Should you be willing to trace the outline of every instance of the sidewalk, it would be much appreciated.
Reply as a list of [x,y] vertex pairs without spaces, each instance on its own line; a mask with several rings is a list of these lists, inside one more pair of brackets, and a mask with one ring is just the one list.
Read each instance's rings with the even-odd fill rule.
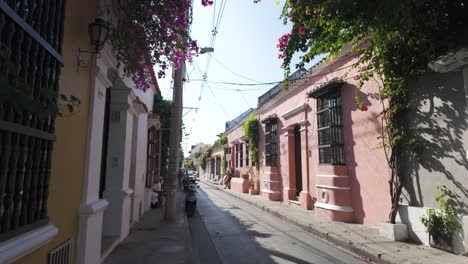
[[352,252],[364,258],[372,261],[376,263],[389,264],[433,264],[447,263],[454,264],[468,264],[468,258],[443,251],[426,246],[400,242],[391,241],[379,236],[379,232],[377,228],[365,225],[328,221],[316,217],[313,211],[308,211],[290,206],[280,202],[269,201],[263,198],[259,195],[252,195],[240,193],[225,189],[221,186],[203,179],[202,182],[261,209],[287,222],[295,225],[337,246]]
[[170,263],[179,264],[191,263],[193,259],[191,240],[188,223],[188,220],[184,211],[184,193],[178,190],[177,195],[177,210],[176,223],[172,224],[168,224],[163,221],[165,208],[164,205],[159,208],[150,209],[131,229],[129,234],[104,261],[105,264],[137,264]]

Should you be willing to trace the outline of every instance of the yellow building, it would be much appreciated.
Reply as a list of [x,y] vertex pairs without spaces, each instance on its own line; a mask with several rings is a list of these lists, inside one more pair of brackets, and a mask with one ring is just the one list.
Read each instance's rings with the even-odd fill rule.
[[[5,79],[12,85],[26,84],[32,91],[29,95],[37,103],[53,107],[51,93],[52,89],[66,96],[66,100],[59,98],[58,105],[63,116],[54,117],[48,112],[31,115],[16,110],[5,101],[0,101],[0,232],[0,263],[37,264],[100,263],[129,232],[130,225],[136,222],[149,207],[152,177],[146,179],[146,157],[149,111],[152,107],[153,95],[159,92],[156,79],[153,75],[153,87],[145,93],[134,88],[133,82],[121,77],[109,43],[97,54],[79,51],[92,51],[96,49],[90,43],[89,25],[98,22],[97,17],[109,21],[111,2],[103,0],[90,0],[70,1],[56,0],[42,2],[33,8],[26,4],[8,5],[5,1],[0,2],[1,39],[2,45],[0,52],[0,78]],[[66,105],[71,96],[79,99],[79,106],[69,111]],[[2,81],[2,89],[10,88]],[[119,144],[107,144],[107,142],[119,142]]]

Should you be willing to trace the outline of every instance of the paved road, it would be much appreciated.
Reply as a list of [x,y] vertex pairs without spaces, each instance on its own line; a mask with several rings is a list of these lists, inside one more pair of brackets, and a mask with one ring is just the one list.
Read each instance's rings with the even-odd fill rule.
[[321,264],[353,264],[357,263],[361,264],[368,263],[328,244],[316,238],[302,230],[270,215],[248,204],[202,183],[198,195],[198,203],[197,214],[189,220],[195,258],[194,263],[212,264],[223,263],[233,263],[237,264],[250,263],[295,263],[304,264],[308,263]]

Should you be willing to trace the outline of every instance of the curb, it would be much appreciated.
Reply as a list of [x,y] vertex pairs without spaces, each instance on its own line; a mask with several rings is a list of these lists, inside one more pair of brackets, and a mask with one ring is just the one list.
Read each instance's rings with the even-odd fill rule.
[[264,206],[238,195],[225,191],[217,185],[205,180],[200,181],[205,184],[216,188],[221,191],[231,196],[243,201],[260,209],[286,222],[294,225],[315,236],[320,239],[327,241],[327,242],[343,249],[351,252],[359,256],[364,256],[366,260],[381,264],[398,264],[398,262],[394,262],[390,260],[391,256],[387,257],[387,254],[381,253],[383,252],[378,252],[364,245],[356,244],[352,241],[346,238],[331,232],[324,231],[311,225],[302,223],[295,219],[287,216],[268,207]]
[[187,250],[185,253],[185,263],[188,264],[196,264],[200,263],[196,261],[196,258],[194,258],[194,250],[193,250],[191,234],[189,220],[184,208],[183,203],[185,199],[184,193],[182,192],[177,191],[177,195],[181,194],[181,197],[176,199],[177,205],[177,206],[176,210],[180,210],[179,214],[183,214],[184,223],[183,225],[187,239],[185,242],[185,247],[186,245]]

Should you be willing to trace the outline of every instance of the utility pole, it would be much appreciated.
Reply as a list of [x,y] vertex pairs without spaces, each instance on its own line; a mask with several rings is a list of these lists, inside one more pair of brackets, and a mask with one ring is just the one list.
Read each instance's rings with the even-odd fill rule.
[[177,178],[177,173],[179,169],[181,126],[182,112],[183,78],[185,74],[185,60],[182,59],[179,69],[175,70],[174,76],[173,102],[171,120],[171,130],[170,143],[169,158],[168,177],[167,188],[168,188],[166,200],[165,213],[165,221],[168,223],[175,223],[176,219],[176,209],[177,211],[176,198],[178,181]]
[[[180,147],[181,132],[182,110],[183,106],[182,102],[183,90],[183,84],[185,73],[185,59],[182,59],[179,69],[174,71],[174,78],[173,101],[171,121],[171,134],[170,141],[169,160],[167,189],[168,188],[166,200],[165,215],[164,219],[168,223],[175,223],[176,219],[176,212],[177,208],[176,201],[177,188],[178,182],[177,177],[177,173],[179,169]],[[205,47],[200,49],[200,55],[214,51],[213,47]]]

